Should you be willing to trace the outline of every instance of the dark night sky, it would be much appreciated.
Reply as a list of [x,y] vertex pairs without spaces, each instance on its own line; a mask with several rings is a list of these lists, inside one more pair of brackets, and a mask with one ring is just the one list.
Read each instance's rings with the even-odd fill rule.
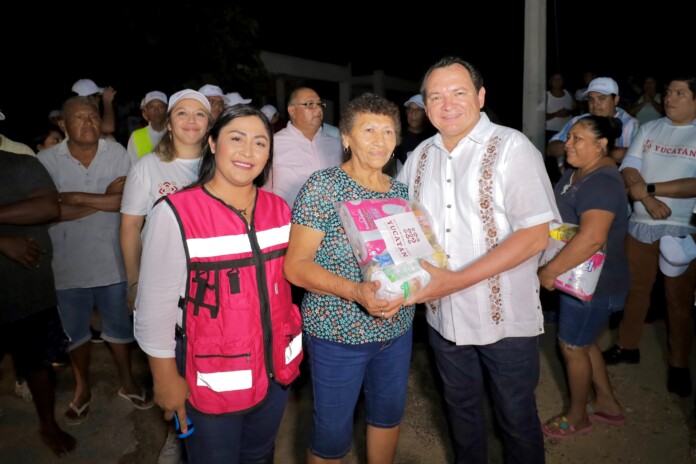
[[[507,124],[518,128],[521,123],[524,1],[518,0],[479,2],[422,2],[418,10],[392,9],[375,2],[352,2],[300,9],[297,2],[287,2],[273,10],[268,2],[238,2],[245,14],[259,22],[257,48],[307,58],[352,65],[354,76],[384,68],[387,74],[419,81],[426,69],[439,58],[454,53],[475,64],[483,73],[488,102]],[[206,21],[194,6],[176,9],[169,3],[157,10],[149,4],[123,1],[108,6],[102,2],[99,12],[80,12],[92,18],[80,21],[66,4],[54,4],[43,10],[33,5],[18,5],[16,14],[3,13],[4,26],[0,32],[4,62],[0,82],[0,108],[8,119],[0,123],[0,132],[14,139],[27,142],[36,127],[44,123],[48,112],[70,95],[70,87],[77,78],[91,78],[100,86],[111,85],[117,90],[116,104],[139,100],[144,93],[156,87],[168,92],[182,88],[185,82],[200,80],[200,70],[191,68],[191,54],[176,51],[200,39],[190,26]],[[676,71],[694,72],[693,33],[692,1],[653,1],[651,7],[641,8],[632,0],[547,0],[548,18],[547,73],[559,70],[566,76],[566,88],[574,91],[583,72],[589,69],[615,78],[623,89],[628,76],[651,74],[663,79]],[[165,42],[169,53],[154,57],[142,38],[149,34]],[[207,43],[200,43],[200,53],[206,53]],[[143,19],[135,21],[133,11]]]

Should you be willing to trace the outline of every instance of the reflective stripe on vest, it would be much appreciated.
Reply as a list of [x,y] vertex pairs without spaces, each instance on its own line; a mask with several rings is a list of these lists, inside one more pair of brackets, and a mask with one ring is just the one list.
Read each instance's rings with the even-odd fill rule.
[[[190,258],[204,258],[239,253],[252,252],[247,233],[242,234],[208,238],[187,238],[187,243],[189,250]],[[265,249],[277,245],[286,244],[289,238],[290,224],[284,226],[257,232],[257,239],[261,249]]]
[[181,324],[183,372],[191,393],[188,400],[196,409],[207,414],[221,414],[246,411],[258,405],[266,397],[270,381],[287,385],[299,375],[299,365],[303,357],[301,317],[298,308],[292,304],[291,286],[283,276],[283,265],[288,243],[291,215],[289,207],[281,198],[262,189],[258,190],[251,223],[247,224],[239,213],[197,186],[162,198],[170,205],[179,224],[187,258],[187,289],[180,302],[183,311]]

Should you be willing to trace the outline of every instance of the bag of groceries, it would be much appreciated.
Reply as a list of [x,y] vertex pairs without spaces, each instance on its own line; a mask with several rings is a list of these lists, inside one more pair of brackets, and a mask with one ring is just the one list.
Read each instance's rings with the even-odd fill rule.
[[[558,276],[554,284],[555,288],[585,301],[590,301],[595,291],[606,256],[604,246],[585,261],[574,268]],[[548,246],[541,256],[538,266],[543,266],[555,257],[567,243],[571,241],[579,229],[578,225],[567,223],[553,223],[549,230],[550,238]]]
[[413,293],[427,285],[430,280],[430,274],[421,267],[419,262],[421,258],[438,267],[445,268],[447,264],[446,254],[437,242],[432,226],[432,221],[428,213],[419,203],[398,198],[384,198],[335,202],[335,206],[365,281],[379,281],[381,285],[376,294],[376,298],[393,299],[402,296],[407,299]]

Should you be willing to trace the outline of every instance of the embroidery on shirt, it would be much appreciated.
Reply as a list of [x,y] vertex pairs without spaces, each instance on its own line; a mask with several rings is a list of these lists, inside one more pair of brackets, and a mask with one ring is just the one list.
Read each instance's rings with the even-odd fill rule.
[[[479,188],[479,193],[480,197],[479,201],[480,213],[484,230],[485,243],[487,252],[489,252],[498,245],[499,241],[494,214],[494,168],[497,159],[498,153],[497,149],[500,142],[500,138],[496,136],[489,141],[480,169]],[[495,275],[486,280],[489,291],[489,302],[491,318],[496,325],[503,321],[500,275]]]
[[425,169],[428,154],[430,146],[428,143],[422,150],[418,161],[416,173],[414,181],[413,192],[413,197],[415,201],[421,202],[421,195],[422,181]]
[[[423,149],[418,160],[416,174],[414,179],[413,196],[415,201],[421,202],[421,194],[422,182],[425,170],[430,144],[427,144]],[[439,308],[439,300],[427,302],[426,305],[432,313],[436,313]]]

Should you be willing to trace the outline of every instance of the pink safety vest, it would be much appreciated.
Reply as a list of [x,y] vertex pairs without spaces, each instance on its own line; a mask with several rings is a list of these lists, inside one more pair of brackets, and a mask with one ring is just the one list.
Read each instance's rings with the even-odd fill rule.
[[186,295],[180,302],[183,310],[184,372],[191,394],[188,401],[199,411],[212,414],[243,412],[257,405],[265,398],[271,380],[287,386],[299,375],[299,365],[302,358],[301,316],[297,306],[292,304],[290,284],[283,278],[283,264],[288,242],[291,215],[289,207],[280,197],[259,188],[250,227],[238,212],[210,195],[199,186],[178,192],[166,197],[179,222],[186,253],[188,277]]

